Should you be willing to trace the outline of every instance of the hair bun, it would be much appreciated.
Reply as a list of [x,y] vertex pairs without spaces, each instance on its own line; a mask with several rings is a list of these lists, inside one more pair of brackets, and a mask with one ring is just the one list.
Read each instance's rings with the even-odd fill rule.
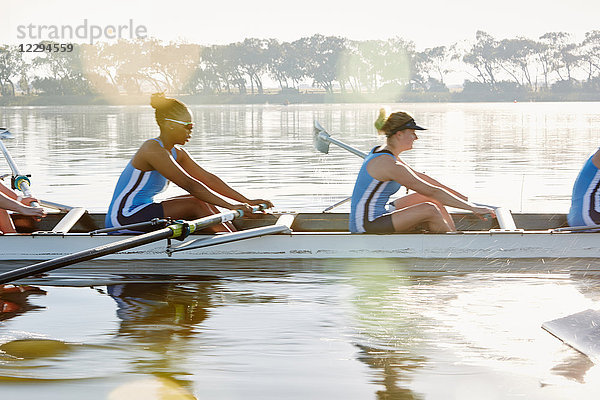
[[165,96],[164,92],[160,93],[154,93],[151,95],[151,99],[150,104],[154,109],[161,109],[168,105],[169,101],[168,100]]
[[379,109],[379,113],[378,117],[374,123],[375,128],[379,131],[381,131],[386,121],[386,112],[384,108]]

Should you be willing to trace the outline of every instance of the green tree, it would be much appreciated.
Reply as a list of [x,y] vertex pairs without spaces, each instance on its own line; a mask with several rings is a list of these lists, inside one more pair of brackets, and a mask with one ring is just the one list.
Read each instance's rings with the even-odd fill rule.
[[339,78],[338,71],[340,61],[345,50],[345,39],[332,36],[328,37],[319,34],[309,37],[300,39],[296,44],[301,52],[303,61],[306,63],[306,76],[313,81],[313,86],[321,87],[328,93],[333,93],[334,84]]
[[463,56],[463,62],[473,67],[477,72],[475,78],[479,82],[489,85],[494,90],[497,82],[496,75],[498,73],[497,54],[497,49],[498,43],[492,36],[485,32],[481,31],[476,31],[476,42],[472,47],[469,52]]
[[506,72],[518,85],[527,87],[531,90],[535,90],[537,85],[531,71],[536,61],[536,54],[537,46],[535,41],[524,38],[518,38],[514,39],[504,39],[499,42],[497,48],[497,61],[500,68]]
[[419,61],[419,66],[423,74],[429,78],[435,78],[442,84],[444,84],[445,78],[446,75],[451,72],[449,66],[452,54],[446,46],[436,46],[438,47],[428,48],[416,55]]
[[13,80],[18,77],[22,77],[26,66],[25,62],[23,61],[22,54],[16,46],[4,46],[0,46],[0,94],[3,96],[15,96],[15,85]]
[[183,43],[170,43],[166,45],[162,45],[158,42],[154,42],[150,50],[150,69],[147,77],[160,85],[164,89],[172,93],[179,93],[187,84],[200,62],[200,54],[201,50],[199,45]]
[[[72,52],[46,52],[42,55],[37,57],[33,60],[33,67],[39,71],[38,78],[31,84],[38,83],[34,86],[48,94],[67,95],[83,95],[93,93],[86,76],[82,59],[82,47],[74,43]],[[41,42],[46,46],[55,44],[55,42]],[[42,78],[45,74],[47,79]],[[46,82],[41,85],[40,82]]]
[[268,50],[269,46],[269,41],[255,38],[247,38],[238,46],[240,65],[241,70],[248,76],[251,87],[251,93],[254,94],[254,87],[256,86],[257,92],[262,95],[263,92],[262,76],[267,70],[267,68],[270,63],[270,54]]
[[405,85],[414,82],[418,83],[422,81],[422,77],[418,76],[418,71],[415,64],[416,62],[414,43],[398,38],[387,39],[382,48],[383,52],[380,55],[380,60],[377,64],[380,69],[378,72],[383,83],[401,85]]
[[268,42],[268,49],[269,55],[267,58],[269,75],[278,82],[281,89],[293,87],[297,88],[299,83],[305,76],[305,69],[302,62],[303,56],[298,46],[297,42],[288,43],[288,42],[281,43],[273,39]]
[[347,41],[346,48],[343,52],[340,58],[338,73],[342,89],[345,90],[346,86],[349,86],[353,93],[359,93],[363,91],[363,87],[367,85],[368,79],[368,72],[371,67],[369,63],[364,57],[361,47],[362,42],[358,41]]
[[552,62],[549,61],[550,71],[556,73],[560,80],[565,81],[571,81],[573,78],[573,71],[578,66],[580,58],[577,53],[578,49],[577,45],[571,42],[571,35],[565,32],[550,32],[541,36],[540,40],[548,46],[547,49],[552,58]]
[[[115,75],[114,80],[117,85],[127,93],[132,95],[141,94],[145,83],[152,83],[149,73],[151,63],[149,49],[146,41],[142,40],[130,41],[120,40],[112,45],[111,52],[117,63],[115,66]],[[156,89],[160,90],[157,86],[153,85]]]
[[582,65],[585,65],[585,70],[587,74],[587,80],[591,81],[600,70],[600,30],[596,30],[585,33],[585,38],[581,44],[580,51]]

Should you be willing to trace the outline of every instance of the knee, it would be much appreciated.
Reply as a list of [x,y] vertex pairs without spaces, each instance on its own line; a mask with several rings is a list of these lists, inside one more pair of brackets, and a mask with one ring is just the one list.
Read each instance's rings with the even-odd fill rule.
[[420,205],[422,208],[427,217],[432,218],[443,218],[443,216],[439,205],[433,202],[425,202]]

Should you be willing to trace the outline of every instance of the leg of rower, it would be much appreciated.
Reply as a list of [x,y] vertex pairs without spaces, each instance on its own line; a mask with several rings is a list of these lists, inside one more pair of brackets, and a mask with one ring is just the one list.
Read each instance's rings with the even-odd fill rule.
[[419,224],[424,223],[427,225],[429,231],[435,233],[441,233],[448,232],[453,230],[445,220],[438,206],[433,203],[426,202],[414,205],[392,212],[392,221],[396,232],[406,232],[411,230]]
[[[215,206],[202,201],[190,195],[184,195],[168,199],[162,202],[165,217],[169,217],[173,219],[195,219],[210,215],[219,213],[219,210]],[[226,223],[207,228],[208,231],[215,232],[233,232],[237,230],[230,221]]]
[[16,231],[14,225],[10,216],[6,210],[0,209],[0,232],[7,233],[15,233]]
[[414,205],[428,202],[433,203],[438,207],[444,220],[448,225],[451,229],[451,231],[456,231],[456,228],[453,219],[448,212],[444,205],[439,202],[438,201],[425,196],[418,193],[414,193],[402,197],[394,201],[394,206],[397,210],[408,207]]

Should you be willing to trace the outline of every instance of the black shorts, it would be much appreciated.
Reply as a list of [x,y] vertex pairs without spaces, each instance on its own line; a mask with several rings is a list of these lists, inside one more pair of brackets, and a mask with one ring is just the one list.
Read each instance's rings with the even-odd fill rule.
[[[116,217],[120,225],[126,225],[133,224],[150,221],[154,218],[164,218],[164,211],[162,203],[151,203],[144,207],[140,210],[133,214],[129,216],[124,216],[120,211]],[[156,227],[150,227],[146,229],[142,228],[138,228],[135,230],[124,230],[118,231],[123,233],[126,232],[146,232],[151,231],[156,229]]]
[[392,220],[392,214],[388,213],[376,218],[372,221],[366,220],[363,225],[366,233],[394,233],[395,231]]

